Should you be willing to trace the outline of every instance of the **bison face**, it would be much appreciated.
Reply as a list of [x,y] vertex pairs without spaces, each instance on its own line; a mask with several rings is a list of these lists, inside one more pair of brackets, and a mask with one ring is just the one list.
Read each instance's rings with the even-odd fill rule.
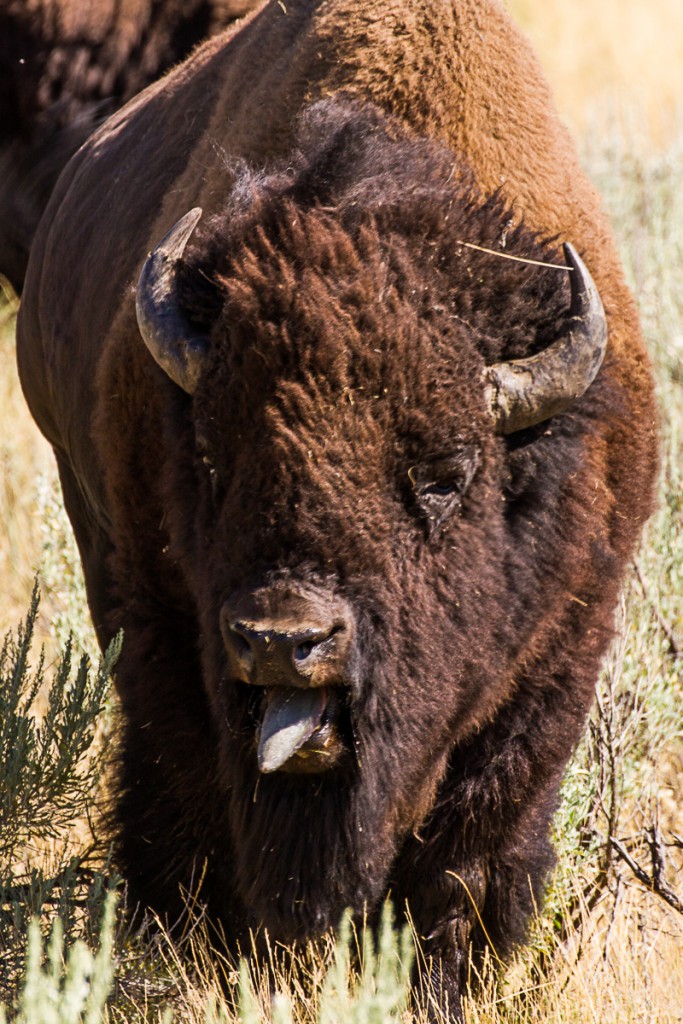
[[[284,940],[308,935],[336,923],[344,906],[362,907],[379,899],[402,837],[425,822],[448,765],[512,695],[555,569],[543,512],[561,499],[562,481],[580,458],[581,438],[552,455],[543,422],[580,396],[596,374],[605,345],[604,317],[592,281],[571,248],[566,251],[573,277],[571,309],[558,272],[506,264],[457,245],[463,231],[490,248],[490,231],[506,233],[510,215],[494,203],[477,210],[467,201],[436,238],[429,210],[411,232],[355,219],[357,192],[347,215],[280,199],[224,229],[228,257],[207,256],[195,280],[210,284],[207,318],[191,288],[178,295],[175,269],[199,212],[183,219],[146,262],[136,301],[142,335],[153,357],[177,386],[187,425],[175,448],[168,499],[173,548],[186,573],[201,624],[203,681],[216,726],[226,823],[237,855],[234,869],[241,897],[257,918]],[[521,491],[533,489],[542,464],[546,488],[531,519],[520,527]],[[521,229],[515,244],[537,260],[557,258]]]
[[[229,390],[217,404],[216,367],[194,397],[195,422],[201,450],[200,552],[195,556],[203,571],[202,593],[212,592],[207,608],[214,640],[206,671],[220,716],[232,715],[241,700],[252,723],[247,753],[262,774],[358,770],[367,731],[375,743],[395,712],[411,706],[409,729],[428,765],[435,756],[434,742],[447,743],[462,709],[464,730],[482,713],[482,707],[461,709],[462,691],[477,684],[462,667],[481,641],[484,632],[466,639],[461,602],[475,608],[476,595],[464,596],[475,577],[480,587],[499,585],[502,554],[499,445],[484,410],[479,361],[471,348],[459,365],[476,386],[452,403],[454,383],[429,344],[407,372],[392,384],[391,369],[405,340],[405,320],[401,338],[384,339],[365,368],[360,388],[342,336],[327,353],[301,350],[275,369],[277,345],[271,356],[276,382],[264,381],[256,349],[239,355],[251,364],[225,382]],[[427,393],[442,410],[435,424],[424,412]],[[505,681],[502,673],[488,693]],[[490,700],[481,685],[480,701]]]
[[[574,277],[570,327],[542,352],[517,360],[483,365],[481,339],[464,318],[447,314],[449,294],[434,302],[434,274],[418,289],[390,284],[390,263],[379,239],[368,232],[355,245],[334,219],[291,208],[294,229],[279,252],[268,242],[257,266],[247,252],[243,276],[226,284],[227,302],[211,336],[192,327],[177,298],[174,268],[200,216],[196,209],[182,219],[149,257],[138,284],[137,307],[142,334],[160,366],[194,398],[196,450],[207,470],[212,494],[201,536],[209,539],[210,580],[231,552],[224,573],[235,585],[221,595],[218,617],[225,650],[215,657],[233,682],[261,692],[249,701],[256,720],[259,771],[320,772],[348,761],[350,731],[348,715],[367,675],[357,595],[367,590],[367,567],[381,560],[383,586],[394,581],[412,549],[415,576],[392,590],[400,607],[417,579],[425,592],[422,624],[416,628],[433,658],[441,638],[454,634],[465,657],[480,644],[486,625],[479,621],[476,635],[463,642],[459,592],[468,573],[483,587],[503,532],[504,470],[490,472],[500,447],[495,435],[519,433],[563,409],[592,381],[604,353],[606,334],[601,302],[589,275],[572,247],[564,247]],[[458,739],[486,719],[507,674],[501,670],[495,685],[470,686]],[[503,540],[490,598],[479,588],[470,609],[501,601],[506,572]],[[444,697],[460,673],[450,650],[447,665],[436,664]],[[468,531],[487,534],[484,563],[475,565]],[[450,585],[435,602],[429,581],[446,575]],[[421,646],[413,635],[409,675],[415,676]],[[478,474],[489,498],[477,501],[470,493]],[[445,703],[446,719],[458,714],[450,699]],[[289,281],[282,283],[282,266],[289,258]],[[379,311],[371,305],[375,295],[384,297]],[[515,647],[508,636],[500,657]],[[328,276],[320,276],[317,260],[328,267]],[[268,279],[263,263],[275,263]],[[464,545],[461,563],[453,556]],[[399,621],[396,636],[407,631]]]

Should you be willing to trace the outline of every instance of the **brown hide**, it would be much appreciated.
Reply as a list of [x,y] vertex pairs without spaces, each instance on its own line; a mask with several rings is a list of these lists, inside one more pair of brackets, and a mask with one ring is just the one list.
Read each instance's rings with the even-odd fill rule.
[[76,0],[0,0],[0,272],[8,278],[19,293],[22,289],[31,241],[60,171],[89,134],[110,114],[187,55],[197,44],[252,11],[262,0],[130,0],[96,0],[86,3]]
[[[488,933],[500,953],[519,940],[550,861],[547,837],[562,770],[581,731],[611,627],[618,587],[651,506],[656,463],[656,421],[649,364],[608,225],[555,110],[535,59],[496,1],[289,0],[269,3],[234,36],[215,38],[107,121],[72,160],[55,189],[33,246],[18,329],[20,375],[31,410],[57,453],[66,502],[83,558],[91,610],[102,642],[120,625],[127,633],[117,679],[126,722],[122,804],[123,858],[135,894],[171,916],[181,910],[180,890],[206,871],[203,896],[233,941],[264,925],[282,939],[305,938],[333,924],[346,904],[373,912],[389,889],[400,906],[407,899],[434,965],[433,981],[455,1015],[466,945],[481,949]],[[225,663],[226,607],[238,617],[263,592],[285,594],[287,583],[316,588],[331,579],[329,601],[356,629],[352,766],[317,776],[257,775],[247,699]],[[486,424],[479,376],[483,364],[536,351],[564,316],[563,288],[493,257],[463,255],[462,240],[494,245],[507,232],[520,254],[557,262],[556,236],[577,246],[599,287],[609,323],[609,350],[596,382],[575,408],[522,437],[502,442]],[[142,343],[134,312],[134,287],[146,256],[180,217],[197,205],[204,210],[183,288],[189,311],[211,333],[211,362],[192,400],[168,381]],[[303,180],[328,145],[324,119],[363,124],[363,144],[381,165],[398,145],[406,166],[387,171],[394,213],[357,224],[352,190],[307,206],[283,182]],[[428,437],[435,447],[449,434],[479,439],[461,519],[429,541],[386,481],[414,479],[413,465],[396,452],[407,438]],[[411,192],[411,172],[432,197],[452,187],[457,218],[446,217]],[[384,244],[398,267],[392,302],[380,300]],[[444,271],[425,270],[421,257],[431,222]],[[445,356],[429,310],[446,308],[453,314],[443,326]],[[482,318],[475,345],[458,331],[474,312]],[[349,381],[375,398],[387,396],[378,406],[355,400]],[[218,482],[213,498],[201,459],[210,456]],[[342,167],[354,145],[338,142]],[[421,307],[421,291],[437,296],[433,306]]]

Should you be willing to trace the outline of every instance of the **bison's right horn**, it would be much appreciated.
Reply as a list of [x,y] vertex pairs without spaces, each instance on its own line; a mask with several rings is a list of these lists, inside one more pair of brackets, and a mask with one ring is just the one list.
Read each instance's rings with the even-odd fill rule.
[[607,323],[600,295],[588,270],[572,245],[564,244],[565,259],[571,272],[571,291],[570,328],[546,349],[531,357],[490,365],[484,369],[484,380],[491,412],[499,434],[508,434],[540,423],[565,410],[589,388],[600,368],[607,348]]
[[198,333],[183,313],[176,293],[175,268],[202,213],[201,208],[194,208],[182,217],[164,237],[147,259],[142,269],[136,289],[136,310],[138,325],[144,341],[155,360],[173,381],[189,394],[193,394],[204,366],[208,345],[207,337]]

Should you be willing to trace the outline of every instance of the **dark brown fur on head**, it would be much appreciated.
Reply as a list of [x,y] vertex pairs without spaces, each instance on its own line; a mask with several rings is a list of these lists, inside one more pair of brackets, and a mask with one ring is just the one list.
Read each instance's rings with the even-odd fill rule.
[[[270,318],[269,300],[281,305],[272,315],[286,316],[288,296],[297,291],[296,269],[269,279],[268,268],[279,272],[278,258],[286,266],[286,251],[306,250],[311,267],[320,269],[324,278],[334,280],[335,260],[355,261],[355,267],[379,264],[387,282],[380,292],[408,295],[419,317],[461,319],[476,334],[484,361],[515,357],[548,344],[565,312],[566,273],[505,260],[497,253],[563,265],[557,249],[524,228],[498,195],[484,200],[476,188],[466,160],[434,142],[412,138],[378,109],[336,99],[315,104],[303,118],[299,134],[299,151],[280,168],[238,171],[231,201],[208,225],[201,226],[180,270],[185,308],[204,326],[211,328],[225,306],[226,320],[249,316],[257,323]],[[452,289],[452,279],[481,285]],[[251,286],[253,307],[247,311],[244,297]],[[476,245],[494,250],[493,255],[467,247]],[[377,307],[372,294],[367,306]]]

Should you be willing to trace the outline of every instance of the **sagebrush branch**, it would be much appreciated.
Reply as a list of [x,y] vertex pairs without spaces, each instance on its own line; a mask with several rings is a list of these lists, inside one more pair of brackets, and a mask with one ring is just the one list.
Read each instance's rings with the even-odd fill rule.
[[661,897],[667,904],[683,915],[683,901],[668,885],[661,877],[660,861],[661,855],[661,847],[658,847],[657,854],[652,850],[652,846],[658,844],[651,844],[651,850],[653,858],[653,871],[650,875],[645,869],[641,867],[621,842],[614,837],[610,837],[610,844],[617,854],[628,866],[639,881],[649,890]]

